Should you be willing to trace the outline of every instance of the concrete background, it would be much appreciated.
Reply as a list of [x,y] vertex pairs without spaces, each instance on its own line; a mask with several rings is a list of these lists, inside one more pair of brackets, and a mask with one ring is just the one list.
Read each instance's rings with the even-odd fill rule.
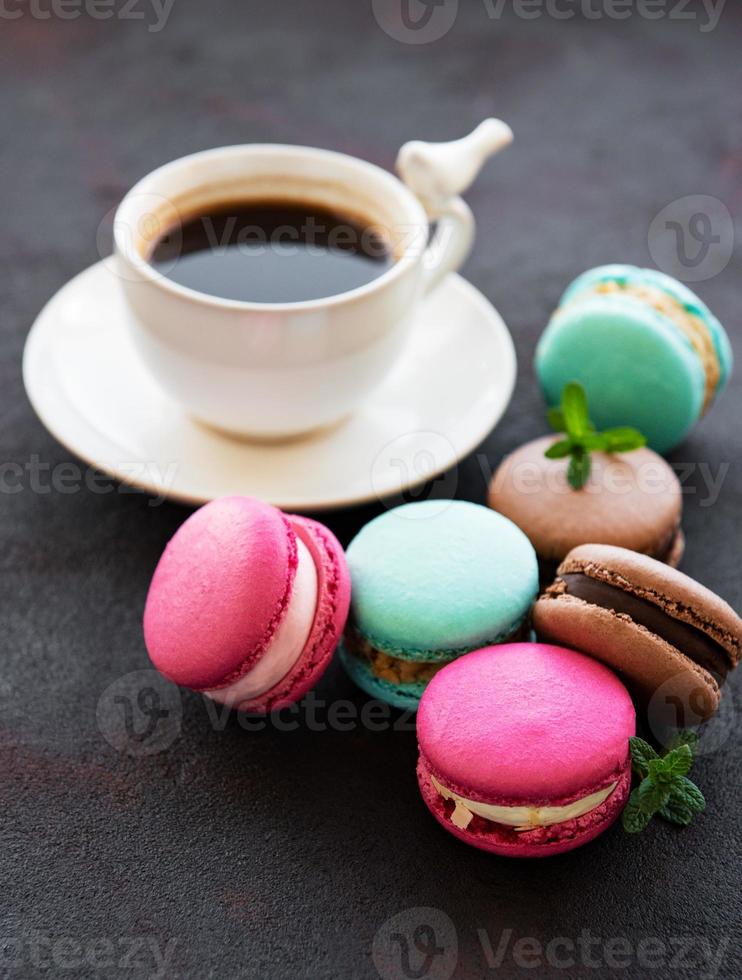
[[[434,41],[456,4],[435,9],[427,27],[392,37],[380,25],[395,3],[177,1],[163,25],[145,0],[128,20],[117,0],[110,20],[34,16],[25,3],[0,16],[0,201],[0,441],[2,463],[20,463],[24,477],[0,495],[2,659],[0,666],[0,976],[286,978],[555,976],[740,976],[739,732],[734,726],[736,677],[693,773],[708,798],[708,813],[683,832],[657,822],[635,839],[616,828],[583,851],[537,863],[510,863],[468,849],[440,830],[417,797],[414,726],[392,713],[372,732],[358,720],[365,701],[334,664],[317,690],[316,719],[301,711],[292,730],[245,731],[236,718],[210,719],[201,697],[155,688],[164,719],[155,714],[142,638],[141,614],[149,578],[163,546],[189,511],[177,505],[152,506],[143,493],[48,490],[51,472],[73,458],[40,426],[25,397],[19,372],[24,338],[39,308],[66,280],[99,258],[98,227],[106,245],[111,210],[132,182],[158,164],[196,149],[242,141],[302,142],[344,150],[391,168],[398,146],[408,138],[451,139],[493,112],[513,124],[517,143],[486,170],[468,197],[480,223],[477,246],[464,272],[501,309],[518,347],[520,371],[515,397],[500,427],[455,473],[456,495],[483,502],[486,470],[520,442],[544,432],[543,406],[530,369],[534,345],[564,285],[585,267],[612,260],[654,264],[650,246],[671,257],[671,242],[649,233],[654,217],[669,203],[682,220],[688,195],[713,195],[713,230],[721,239],[692,270],[708,276],[696,288],[727,326],[740,357],[740,243],[727,265],[723,252],[742,213],[741,10],[729,2],[714,30],[702,5],[667,2],[663,19],[608,17],[609,3],[583,3],[581,16],[558,20],[528,3],[497,17],[497,5],[462,1],[450,29]],[[686,570],[741,607],[740,543],[742,371],[721,401],[671,459],[686,465]],[[328,516],[344,544],[379,506]],[[122,726],[127,705],[138,732],[150,721],[161,726],[151,740],[130,738]],[[331,715],[340,701],[356,720]],[[685,236],[690,256],[702,246]],[[718,496],[706,488],[721,476]]]

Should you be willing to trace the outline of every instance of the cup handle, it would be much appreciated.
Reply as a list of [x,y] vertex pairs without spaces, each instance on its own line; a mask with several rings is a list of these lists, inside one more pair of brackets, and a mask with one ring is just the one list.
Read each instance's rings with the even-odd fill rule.
[[474,238],[475,224],[471,210],[459,195],[470,186],[486,160],[512,142],[513,134],[509,126],[501,120],[488,117],[468,136],[451,142],[431,143],[416,140],[404,144],[399,151],[396,163],[397,171],[404,182],[422,203],[429,218],[437,223],[436,233],[423,255],[423,292],[428,293],[450,272],[459,268],[469,253]]

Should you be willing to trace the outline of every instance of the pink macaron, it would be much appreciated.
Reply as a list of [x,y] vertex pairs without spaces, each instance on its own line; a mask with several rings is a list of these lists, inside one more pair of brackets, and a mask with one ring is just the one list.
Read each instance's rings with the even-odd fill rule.
[[635,714],[630,697],[620,680],[604,665],[575,651],[547,644],[515,643],[483,648],[447,665],[433,678],[422,697],[417,718],[419,750],[418,780],[425,803],[445,829],[470,845],[505,856],[540,857],[569,851],[594,839],[616,820],[628,799],[631,777],[629,738],[635,734]]
[[346,621],[350,598],[350,579],[342,547],[328,529],[314,520],[285,514],[255,498],[234,496],[214,500],[191,515],[170,540],[156,568],[147,597],[144,615],[144,639],[154,667],[175,683],[203,693],[231,707],[253,713],[266,713],[294,702],[315,685],[329,663]]

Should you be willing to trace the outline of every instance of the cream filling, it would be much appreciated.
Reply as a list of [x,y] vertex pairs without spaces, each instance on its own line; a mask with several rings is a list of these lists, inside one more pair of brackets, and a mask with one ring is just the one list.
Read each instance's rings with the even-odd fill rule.
[[314,620],[318,596],[317,573],[313,558],[302,541],[297,538],[297,555],[298,561],[292,593],[288,608],[269,646],[257,664],[245,675],[225,688],[206,691],[208,697],[232,707],[249,701],[265,693],[281,681],[295,665],[302,653],[309,637]]
[[450,820],[458,829],[465,830],[475,815],[505,826],[511,827],[520,832],[551,825],[580,817],[602,804],[610,795],[617,786],[617,780],[601,790],[562,806],[529,807],[523,806],[510,807],[491,805],[463,798],[440,783],[435,777],[431,775],[431,784],[443,799],[452,800],[455,804]]
[[625,285],[615,280],[607,280],[596,284],[568,301],[567,306],[582,298],[588,293],[594,293],[599,295],[612,294],[625,294],[640,300],[671,320],[686,337],[701,360],[706,377],[706,386],[703,413],[707,410],[718,387],[721,375],[721,368],[711,332],[703,320],[698,316],[690,312],[675,298],[658,287],[642,284]]

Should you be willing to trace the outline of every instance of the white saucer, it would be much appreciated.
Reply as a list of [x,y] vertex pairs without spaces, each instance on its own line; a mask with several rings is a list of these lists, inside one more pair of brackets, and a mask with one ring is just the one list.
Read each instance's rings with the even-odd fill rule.
[[515,382],[516,360],[511,338],[501,316],[477,289],[453,274],[421,305],[407,349],[388,377],[355,414],[336,427],[297,441],[269,444],[238,441],[195,423],[159,388],[139,360],[129,340],[126,311],[118,283],[106,262],[99,262],[65,285],[42,310],[27,339],[23,365],[24,383],[32,405],[47,428],[65,446],[88,463],[122,481],[159,495],[196,505],[228,493],[253,495],[290,510],[320,510],[366,502],[409,489],[452,467],[479,444],[500,419],[509,402]]

